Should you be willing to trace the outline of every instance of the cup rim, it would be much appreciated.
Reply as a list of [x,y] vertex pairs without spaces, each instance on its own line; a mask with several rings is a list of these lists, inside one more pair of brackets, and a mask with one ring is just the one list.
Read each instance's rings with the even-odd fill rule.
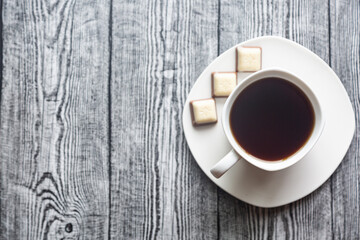
[[[224,106],[222,114],[222,124],[225,134],[233,149],[244,159],[253,165],[261,169],[269,171],[277,171],[291,166],[301,160],[314,146],[321,134],[325,124],[325,120],[321,106],[317,96],[313,91],[311,87],[300,78],[291,72],[287,70],[279,68],[268,68],[255,72],[247,77],[238,84],[227,99]],[[231,131],[230,124],[230,112],[233,104],[239,94],[249,85],[259,80],[266,78],[267,77],[279,77],[292,83],[301,89],[310,101],[314,110],[315,118],[314,128],[309,138],[301,148],[290,156],[285,159],[274,161],[269,161],[258,158],[246,152],[235,139]]]

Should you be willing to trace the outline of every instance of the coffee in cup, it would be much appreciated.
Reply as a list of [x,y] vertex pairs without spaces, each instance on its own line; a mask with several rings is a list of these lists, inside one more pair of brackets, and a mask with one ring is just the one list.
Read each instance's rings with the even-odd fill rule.
[[260,159],[271,161],[286,159],[300,149],[307,141],[311,135],[314,127],[315,117],[314,110],[310,101],[303,91],[298,87],[287,80],[275,77],[267,77],[259,80],[249,85],[238,95],[231,108],[230,113],[230,126],[232,134],[239,145],[248,153]]

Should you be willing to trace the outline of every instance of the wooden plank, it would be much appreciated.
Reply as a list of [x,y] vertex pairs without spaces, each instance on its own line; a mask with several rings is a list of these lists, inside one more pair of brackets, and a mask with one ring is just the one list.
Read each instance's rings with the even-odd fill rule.
[[[221,1],[220,10],[220,53],[234,45],[247,39],[263,35],[277,35],[289,38],[305,46],[317,54],[325,61],[329,63],[328,7],[327,3],[306,0],[294,1],[246,1],[240,2],[232,0],[228,1]],[[240,238],[249,239],[291,239],[295,238],[308,239],[328,239],[332,237],[331,230],[331,194],[330,181],[327,181],[323,186],[310,195],[294,203],[282,207],[271,209],[265,209],[254,207],[238,200],[219,190],[219,235],[221,239],[236,239]]]
[[71,0],[51,1],[9,0],[3,2],[3,73],[0,134],[1,212],[0,239],[101,239],[107,237],[108,229],[108,108],[108,33],[109,1],[75,1]]
[[360,198],[359,194],[360,186],[359,182],[360,176],[360,128],[359,124],[360,114],[360,59],[359,55],[360,51],[360,5],[359,1],[336,1],[330,0],[330,53],[331,65],[343,83],[348,93],[354,109],[356,122],[356,129],[352,143],[343,161],[337,170],[333,175],[331,183],[332,197],[332,210],[333,214],[332,221],[333,239],[358,239],[360,231],[360,210],[359,206]]
[[184,137],[181,122],[183,105],[192,85],[202,71],[217,55],[217,23],[218,1],[166,1],[113,1],[113,29],[112,40],[113,44],[111,93],[112,145],[111,166],[112,170],[111,201],[111,237],[123,239],[215,239],[217,235],[217,201],[216,188],[199,168],[191,155]]

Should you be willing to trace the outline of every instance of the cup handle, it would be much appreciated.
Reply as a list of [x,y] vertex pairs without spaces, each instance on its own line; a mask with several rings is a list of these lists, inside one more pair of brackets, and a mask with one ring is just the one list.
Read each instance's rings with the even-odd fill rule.
[[232,167],[236,164],[235,163],[241,159],[241,157],[232,149],[227,155],[222,158],[219,162],[215,164],[210,171],[215,178],[219,178],[224,174]]

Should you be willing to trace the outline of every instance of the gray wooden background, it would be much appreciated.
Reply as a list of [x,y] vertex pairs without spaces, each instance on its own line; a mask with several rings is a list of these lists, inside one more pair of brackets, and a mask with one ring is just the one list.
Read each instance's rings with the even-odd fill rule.
[[[360,129],[358,124],[360,116],[360,0],[337,1],[287,0],[216,0],[212,1],[192,0],[97,0],[3,0],[1,4],[1,100],[0,117],[0,219],[0,239],[359,239],[360,225]],[[231,197],[213,184],[200,169],[191,155],[184,137],[181,121],[183,105],[192,86],[199,75],[209,63],[228,48],[244,40],[263,35],[279,35],[298,42],[317,54],[334,69],[345,86],[354,108],[357,126],[353,142],[341,165],[327,182],[307,197],[285,206],[272,209],[257,208]]]

